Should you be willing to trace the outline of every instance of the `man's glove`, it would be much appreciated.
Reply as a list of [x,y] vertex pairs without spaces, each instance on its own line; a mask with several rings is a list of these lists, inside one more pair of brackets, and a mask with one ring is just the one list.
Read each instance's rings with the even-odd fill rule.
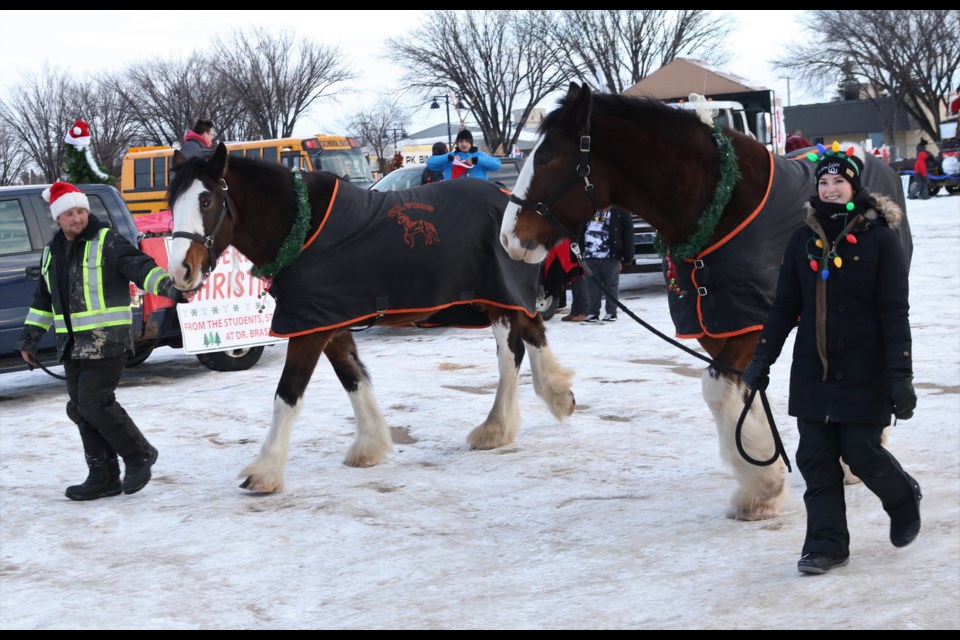
[[452,153],[448,153],[447,155],[448,161],[451,161],[451,163],[454,159],[454,154]]
[[894,406],[894,414],[897,419],[904,420],[908,420],[913,416],[913,412],[916,407],[917,399],[912,383],[913,376],[905,372],[891,372],[890,377],[890,396]]
[[189,303],[190,299],[184,291],[177,289],[176,295],[175,302],[180,303]]
[[766,389],[769,383],[769,374],[770,366],[765,358],[761,358],[755,357],[747,366],[742,375],[742,379],[749,390],[762,390]]
[[478,163],[478,158],[477,156],[473,156],[471,159],[471,161],[472,165],[476,166]]

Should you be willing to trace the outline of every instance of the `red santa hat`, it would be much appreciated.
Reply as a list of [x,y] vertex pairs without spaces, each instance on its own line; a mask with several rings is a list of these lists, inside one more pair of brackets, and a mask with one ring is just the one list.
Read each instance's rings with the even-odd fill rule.
[[55,220],[64,212],[72,208],[79,207],[89,210],[89,202],[87,196],[75,186],[69,183],[58,181],[43,191],[42,196],[50,205],[52,215]]
[[64,142],[82,148],[88,146],[91,140],[88,123],[78,119],[68,131]]

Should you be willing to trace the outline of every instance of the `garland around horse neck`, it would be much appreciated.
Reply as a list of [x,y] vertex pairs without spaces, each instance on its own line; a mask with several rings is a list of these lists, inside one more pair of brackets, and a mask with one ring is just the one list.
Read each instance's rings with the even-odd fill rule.
[[692,259],[703,250],[718,226],[721,216],[731,197],[733,189],[741,176],[738,166],[736,153],[730,140],[723,135],[720,126],[713,124],[713,136],[718,148],[720,163],[720,176],[716,185],[713,198],[698,221],[697,230],[686,242],[672,246],[666,243],[659,231],[654,239],[653,246],[661,257],[669,256],[680,259]]
[[299,168],[294,168],[294,175],[295,187],[297,194],[297,216],[290,232],[280,247],[274,260],[265,264],[251,268],[251,275],[260,278],[271,279],[275,277],[284,269],[292,264],[300,254],[305,240],[311,216],[307,187],[303,179]]

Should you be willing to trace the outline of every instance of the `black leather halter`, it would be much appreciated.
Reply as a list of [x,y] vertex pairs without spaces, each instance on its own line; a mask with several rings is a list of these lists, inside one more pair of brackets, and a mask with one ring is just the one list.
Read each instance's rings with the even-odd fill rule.
[[208,267],[197,288],[203,285],[204,281],[215,268],[217,263],[218,256],[214,250],[214,245],[216,236],[226,216],[232,220],[234,216],[229,204],[228,186],[223,178],[220,178],[220,185],[224,198],[222,207],[216,223],[211,233],[206,236],[202,236],[192,232],[176,231],[172,233],[172,238],[185,238],[198,243],[206,247],[210,258]]
[[551,224],[566,238],[570,239],[573,243],[577,242],[582,224],[575,232],[568,229],[550,210],[550,206],[565,194],[582,179],[584,183],[584,189],[593,207],[591,214],[599,209],[594,187],[588,178],[590,172],[589,155],[591,144],[591,135],[583,135],[580,139],[580,159],[574,173],[563,182],[553,196],[544,201],[534,202],[520,198],[513,194],[509,196],[510,201],[524,208],[535,212],[546,219]]

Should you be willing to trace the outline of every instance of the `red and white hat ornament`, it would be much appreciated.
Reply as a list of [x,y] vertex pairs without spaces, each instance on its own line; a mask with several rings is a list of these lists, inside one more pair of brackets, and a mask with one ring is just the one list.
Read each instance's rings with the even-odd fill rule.
[[89,210],[89,201],[86,195],[79,189],[70,183],[57,181],[42,192],[42,198],[50,204],[51,211],[54,221],[64,212],[72,208],[79,207]]
[[91,144],[91,138],[88,123],[78,119],[68,131],[65,138],[65,142],[74,146],[82,148]]

